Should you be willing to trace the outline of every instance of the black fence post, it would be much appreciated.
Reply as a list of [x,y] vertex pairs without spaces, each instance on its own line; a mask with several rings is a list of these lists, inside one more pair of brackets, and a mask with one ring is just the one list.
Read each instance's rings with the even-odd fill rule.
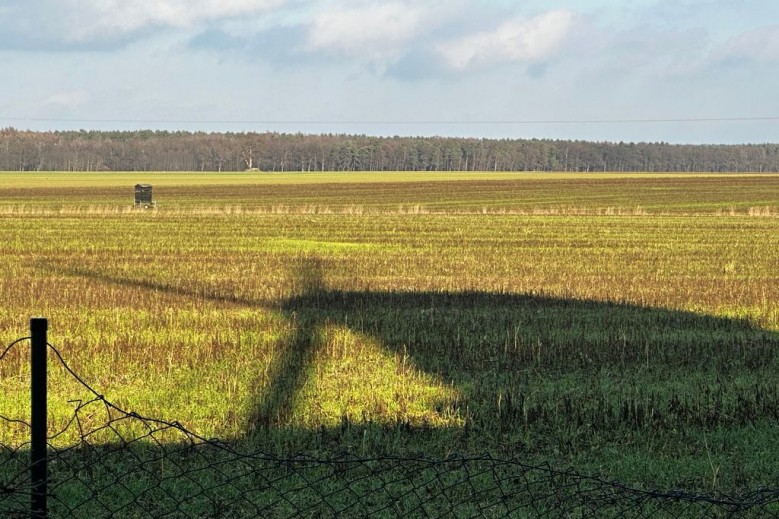
[[31,501],[31,517],[36,518],[43,518],[47,516],[47,482],[48,478],[47,463],[47,328],[47,318],[32,318],[30,324],[32,344],[31,351],[31,481],[32,488]]

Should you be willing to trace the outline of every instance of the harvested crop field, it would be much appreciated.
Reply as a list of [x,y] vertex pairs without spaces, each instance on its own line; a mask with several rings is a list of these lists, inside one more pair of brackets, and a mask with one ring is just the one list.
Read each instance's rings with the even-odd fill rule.
[[[25,335],[29,315],[45,315],[51,319],[50,340],[79,375],[116,403],[145,415],[179,421],[196,432],[283,453],[482,454],[544,461],[638,485],[732,492],[776,484],[779,474],[779,246],[779,175],[389,174],[2,174],[0,181],[0,344]],[[0,414],[13,418],[29,412],[26,356],[16,349],[0,365]],[[50,375],[52,420],[65,424],[82,389],[54,367]],[[153,184],[157,210],[132,209],[132,186],[139,181]],[[4,444],[23,441],[12,426],[0,432]]]

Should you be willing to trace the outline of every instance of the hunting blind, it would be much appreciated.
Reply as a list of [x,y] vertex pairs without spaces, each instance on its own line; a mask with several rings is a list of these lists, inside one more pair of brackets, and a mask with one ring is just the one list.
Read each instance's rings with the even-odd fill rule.
[[155,204],[152,199],[152,186],[149,184],[135,184],[135,207],[142,207],[146,208],[153,207]]

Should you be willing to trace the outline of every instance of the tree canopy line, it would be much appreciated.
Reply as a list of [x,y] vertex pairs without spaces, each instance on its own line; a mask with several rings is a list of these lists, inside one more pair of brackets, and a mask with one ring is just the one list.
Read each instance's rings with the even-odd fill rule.
[[0,170],[13,171],[230,171],[258,170],[265,171],[580,171],[775,172],[779,171],[779,144],[707,145],[679,145],[664,143],[591,142],[574,140],[447,138],[439,137],[379,137],[339,134],[314,135],[269,133],[215,133],[150,131],[77,131],[33,132],[7,128],[0,130]]

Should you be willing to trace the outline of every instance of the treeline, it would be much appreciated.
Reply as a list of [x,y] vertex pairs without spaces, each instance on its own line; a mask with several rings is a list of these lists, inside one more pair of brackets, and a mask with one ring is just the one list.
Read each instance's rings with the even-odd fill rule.
[[0,170],[34,171],[239,171],[255,169],[265,171],[545,171],[646,171],[779,172],[779,144],[719,145],[673,145],[666,143],[622,143],[535,139],[477,139],[471,138],[373,137],[361,135],[319,135],[260,133],[206,133],[149,131],[109,132],[89,131],[33,132],[8,128],[0,130]]

